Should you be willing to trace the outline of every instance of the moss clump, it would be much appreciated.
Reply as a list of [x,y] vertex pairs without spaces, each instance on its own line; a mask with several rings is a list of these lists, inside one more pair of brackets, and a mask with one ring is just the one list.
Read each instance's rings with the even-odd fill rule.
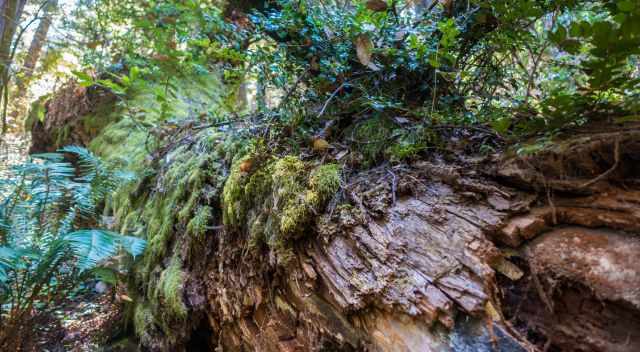
[[146,344],[151,341],[152,337],[152,333],[155,329],[155,323],[153,313],[149,305],[144,303],[137,303],[135,307],[133,318],[134,328],[136,335],[140,338],[142,343]]
[[213,216],[213,209],[209,206],[202,206],[198,208],[198,209],[192,219],[188,222],[187,227],[187,234],[192,236],[201,237],[205,235],[207,225],[211,220]]
[[329,199],[340,187],[340,176],[341,170],[339,165],[335,164],[324,164],[314,169],[311,174],[309,181],[310,187],[321,197],[320,201],[323,202]]
[[225,225],[240,231],[248,231],[250,243],[255,246],[264,243],[278,254],[281,261],[286,262],[287,253],[290,246],[290,240],[298,238],[303,234],[305,226],[312,221],[314,214],[320,212],[327,202],[340,188],[340,167],[335,164],[323,165],[313,168],[294,156],[288,156],[277,158],[256,167],[254,171],[247,171],[246,165],[258,157],[254,155],[248,155],[234,163],[223,191],[223,218]]
[[171,261],[168,267],[162,272],[154,293],[156,299],[169,314],[164,314],[162,319],[166,326],[170,326],[171,321],[176,320],[183,320],[187,315],[187,308],[182,300],[184,284],[184,273],[181,268],[182,266],[181,260],[175,255]]
[[[184,322],[189,310],[183,301],[183,289],[186,270],[183,265],[191,260],[189,256],[199,254],[201,241],[193,241],[203,237],[216,216],[215,202],[219,197],[226,178],[224,165],[247,146],[246,140],[211,129],[192,131],[189,143],[183,143],[158,160],[147,160],[157,146],[164,142],[153,137],[148,126],[162,125],[168,115],[173,120],[193,119],[201,113],[224,112],[222,105],[226,93],[217,74],[186,77],[175,77],[171,84],[172,93],[167,95],[169,112],[161,110],[153,92],[158,86],[152,82],[129,95],[127,104],[131,109],[110,106],[80,120],[82,129],[99,135],[91,141],[89,148],[104,160],[130,172],[135,182],[122,186],[108,202],[106,211],[115,216],[116,224],[122,232],[147,237],[147,247],[141,262],[136,265],[131,292],[137,292],[136,307],[133,316],[137,335],[148,345],[158,344],[160,340],[176,341],[188,335],[189,325]],[[184,257],[175,257],[175,253],[181,253]]]

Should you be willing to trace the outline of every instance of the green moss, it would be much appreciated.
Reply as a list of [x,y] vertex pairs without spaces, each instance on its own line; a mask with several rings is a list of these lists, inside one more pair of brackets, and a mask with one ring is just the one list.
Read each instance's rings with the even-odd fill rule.
[[149,305],[144,303],[137,303],[135,307],[133,318],[134,328],[136,335],[140,337],[142,341],[149,340],[149,335],[155,328],[154,318],[153,313]]
[[[164,118],[154,94],[157,84],[151,83],[130,95],[127,104],[131,109],[112,104],[98,107],[98,111],[82,118],[77,125],[91,136],[97,135],[88,148],[106,161],[130,172],[134,181],[120,187],[108,201],[106,211],[115,216],[116,224],[122,232],[146,237],[148,242],[144,256],[135,267],[135,275],[131,280],[132,292],[139,292],[132,316],[136,333],[142,339],[151,342],[152,335],[162,335],[170,340],[182,334],[188,324],[175,324],[184,321],[189,310],[183,301],[184,272],[182,258],[175,253],[198,253],[195,246],[201,242],[191,240],[205,235],[209,224],[217,214],[211,201],[219,198],[226,178],[224,166],[231,158],[246,154],[252,145],[244,138],[219,132],[213,129],[194,132],[192,137],[195,142],[179,146],[159,160],[151,161],[148,157],[161,142],[150,133],[150,127],[162,123]],[[217,75],[176,78],[171,85],[172,94],[167,95],[171,120],[192,119],[204,112],[215,112],[219,115],[224,109],[221,105],[226,94]],[[69,127],[55,131],[56,142],[68,139]]]
[[108,125],[121,119],[122,117],[115,105],[115,103],[109,103],[107,104],[103,104],[98,106],[96,111],[91,114],[82,117],[80,121],[84,134],[93,137],[97,136]]
[[155,293],[155,299],[162,304],[163,309],[166,311],[162,320],[169,326],[171,321],[176,319],[181,320],[185,319],[187,315],[187,308],[183,301],[184,277],[184,273],[181,267],[181,260],[175,254],[169,265],[161,274]]
[[224,224],[230,228],[249,232],[249,244],[254,247],[264,243],[277,252],[281,261],[285,262],[290,253],[291,240],[301,237],[307,224],[312,221],[314,214],[320,212],[328,200],[338,191],[340,184],[340,167],[335,164],[322,165],[313,169],[296,157],[290,156],[272,160],[258,166],[253,166],[255,170],[250,173],[242,170],[240,166],[259,158],[254,155],[248,155],[234,163],[225,185],[223,201]]
[[254,186],[249,188],[249,192],[255,191],[257,182],[261,182],[266,179],[264,172],[257,172],[250,176],[240,168],[243,163],[251,163],[255,155],[249,154],[234,162],[231,168],[229,176],[228,176],[223,189],[223,221],[225,225],[233,227],[241,227],[243,219],[246,214],[246,205],[247,201],[245,197],[247,191],[244,187],[248,184],[253,184]]
[[206,228],[213,216],[213,209],[209,206],[202,206],[198,208],[198,209],[192,219],[188,222],[187,227],[187,234],[193,236],[202,237],[206,231]]
[[310,187],[319,195],[319,200],[323,202],[327,200],[339,190],[340,186],[340,176],[341,170],[339,165],[335,164],[325,164],[316,168],[311,174],[309,182]]

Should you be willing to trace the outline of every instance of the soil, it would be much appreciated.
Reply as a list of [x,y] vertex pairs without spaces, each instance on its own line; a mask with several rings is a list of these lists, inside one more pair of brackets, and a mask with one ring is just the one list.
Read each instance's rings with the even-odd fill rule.
[[107,341],[121,329],[120,325],[122,320],[122,303],[117,302],[113,292],[101,293],[87,292],[70,300],[63,306],[51,313],[39,316],[34,321],[34,336],[28,340],[33,343],[22,350],[37,352],[43,351],[60,352],[65,351],[80,352],[101,350]]

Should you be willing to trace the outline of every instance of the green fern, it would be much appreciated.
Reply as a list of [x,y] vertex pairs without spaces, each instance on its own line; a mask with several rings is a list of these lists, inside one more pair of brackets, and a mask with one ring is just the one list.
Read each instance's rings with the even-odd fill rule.
[[101,273],[103,277],[108,268],[101,268],[101,264],[121,252],[127,252],[135,258],[143,253],[146,243],[143,239],[103,230],[89,229],[80,229],[80,224],[96,223],[96,209],[119,185],[130,180],[125,174],[117,172],[103,164],[95,155],[82,147],[70,146],[61,149],[58,153],[51,153],[32,155],[28,161],[0,174],[0,317],[0,351],[7,347],[7,336],[19,334],[29,321],[33,307],[36,302],[41,306],[55,307],[59,302],[43,301],[43,297],[64,297],[84,278],[93,273]]

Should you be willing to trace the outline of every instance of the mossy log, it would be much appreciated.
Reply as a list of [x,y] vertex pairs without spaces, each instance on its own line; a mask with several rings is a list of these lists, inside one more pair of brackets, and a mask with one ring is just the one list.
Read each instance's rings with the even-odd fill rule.
[[640,293],[638,289],[640,261],[634,259],[640,228],[640,188],[638,165],[640,126],[632,124],[614,128],[574,131],[561,142],[527,156],[505,154],[487,157],[463,154],[440,154],[398,166],[379,166],[345,178],[338,165],[292,155],[269,155],[246,135],[232,141],[226,131],[213,129],[194,132],[184,142],[155,154],[151,173],[113,202],[114,214],[120,226],[146,236],[150,245],[131,283],[131,315],[140,344],[151,351],[497,351],[559,350],[564,351],[640,351]]

